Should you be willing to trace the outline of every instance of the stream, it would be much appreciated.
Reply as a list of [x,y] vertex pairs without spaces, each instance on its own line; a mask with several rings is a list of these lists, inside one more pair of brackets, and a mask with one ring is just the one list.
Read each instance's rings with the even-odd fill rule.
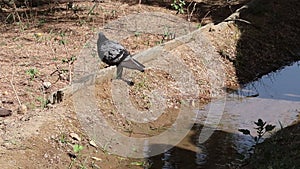
[[206,117],[205,116],[207,109],[197,110],[198,117],[194,126],[187,136],[175,147],[169,150],[164,153],[150,158],[151,168],[174,169],[182,168],[187,169],[194,169],[198,168],[209,169],[236,168],[241,164],[242,160],[249,157],[251,153],[250,149],[255,143],[251,136],[240,133],[237,129],[249,129],[252,135],[256,135],[254,122],[260,118],[268,124],[276,125],[275,131],[287,126],[299,120],[298,116],[300,112],[300,61],[295,63],[280,70],[268,74],[256,81],[249,83],[242,88],[232,93],[228,94],[226,103],[223,115],[218,127],[207,141],[201,144],[198,141],[200,132]]

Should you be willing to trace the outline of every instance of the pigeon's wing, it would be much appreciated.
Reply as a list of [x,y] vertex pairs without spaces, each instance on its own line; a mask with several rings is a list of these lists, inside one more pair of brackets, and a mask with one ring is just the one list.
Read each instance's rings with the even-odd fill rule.
[[121,62],[119,66],[126,67],[126,68],[138,70],[143,72],[145,67],[144,65],[138,62],[138,61],[131,57],[127,57],[126,59]]
[[101,43],[101,45],[97,48],[101,48],[97,50],[101,51],[99,53],[101,59],[106,63],[110,65],[117,65],[121,63],[126,57],[130,56],[130,54],[123,46],[118,43],[113,41],[108,40],[106,41]]

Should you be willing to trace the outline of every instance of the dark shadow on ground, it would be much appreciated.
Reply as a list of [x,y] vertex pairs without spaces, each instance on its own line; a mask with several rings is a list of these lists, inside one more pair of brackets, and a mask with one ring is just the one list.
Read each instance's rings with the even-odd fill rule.
[[[228,133],[217,129],[209,139],[209,140],[202,144],[198,143],[199,134],[203,126],[195,125],[188,136],[176,146],[162,154],[151,157],[148,160],[151,169],[197,169],[217,169],[239,168],[244,169],[264,169],[269,167],[276,168],[300,168],[300,133],[300,122],[280,130],[262,143],[257,145],[254,150],[255,153],[249,159],[241,160],[245,157],[238,153],[236,149],[232,144],[235,139],[236,134]],[[150,149],[164,148],[170,145],[151,145]]]
[[236,23],[241,32],[241,37],[238,41],[237,48],[237,54],[236,58],[233,62],[236,68],[236,72],[239,82],[243,84],[255,80],[263,75],[276,70],[295,61],[300,60],[300,18],[299,14],[300,4],[300,0],[291,0],[288,2],[284,0],[254,0],[249,9],[242,10],[240,14],[240,18],[250,22],[248,25],[246,22],[236,21]]
[[[236,2],[228,2],[224,0],[211,1],[207,0],[206,1],[200,2],[190,1],[186,1],[186,5],[184,6],[185,12],[184,16],[188,19],[187,15],[193,11],[193,17],[190,18],[190,21],[199,22],[202,26],[208,23],[213,23],[217,24],[217,23],[221,22],[231,14],[237,9],[251,0],[240,0]],[[21,18],[25,18],[29,15],[34,14],[37,19],[41,19],[48,23],[53,22],[53,17],[55,21],[72,21],[79,18],[75,16],[70,17],[70,15],[65,15],[61,18],[57,18],[54,14],[57,12],[62,12],[69,10],[76,14],[76,10],[77,11],[82,9],[71,9],[73,10],[68,9],[68,5],[65,0],[60,3],[65,3],[65,7],[58,6],[58,3],[52,2],[47,2],[42,1],[38,4],[25,6],[19,4],[18,13],[21,17]],[[141,4],[152,6],[157,6],[169,9],[174,10],[171,6],[172,1],[148,0],[143,0]],[[12,23],[16,21],[13,17],[13,10],[7,11],[0,11],[0,18],[2,22],[5,21],[8,23]],[[135,5],[140,2],[137,0],[125,0],[119,2],[126,3],[130,5]],[[95,0],[95,4],[102,5]],[[76,7],[76,2],[74,4]]]
[[[202,26],[206,24],[207,23],[211,23],[211,22],[216,24],[223,21],[225,19],[237,9],[244,5],[245,4],[251,0],[241,0],[233,2],[224,0],[212,0],[214,1],[205,0],[200,2],[194,1],[188,1],[186,0],[185,2],[184,8],[185,14],[190,14],[193,10],[193,16],[191,19],[191,21],[202,23]],[[173,3],[173,0],[162,1],[156,0],[142,0],[141,3],[142,4],[153,6],[158,6],[172,10],[176,10],[170,5]],[[125,2],[129,4],[130,5],[135,5],[139,3],[139,0],[123,0],[119,2]]]
[[249,165],[242,169],[255,168],[255,169],[276,168],[300,168],[300,124],[299,122],[295,124],[287,127],[279,131],[270,138],[265,140],[263,143],[256,146],[255,153],[250,160]]

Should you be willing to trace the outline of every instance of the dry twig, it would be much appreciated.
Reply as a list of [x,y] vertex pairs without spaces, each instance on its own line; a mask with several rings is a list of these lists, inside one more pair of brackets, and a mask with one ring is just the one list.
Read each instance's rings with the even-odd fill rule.
[[16,90],[13,83],[14,75],[14,71],[15,67],[13,64],[12,72],[12,76],[10,81],[10,85],[11,85],[14,92],[16,96],[18,102],[20,106],[22,105]]
[[191,12],[189,12],[189,9],[191,5],[193,2],[190,2],[190,3],[187,8],[187,11],[188,15],[187,13],[188,19],[186,19],[190,22],[193,15],[194,10],[195,11],[197,3],[195,1],[194,4],[193,8]]
[[208,16],[211,11],[208,11],[204,16],[201,21],[200,24],[200,26],[202,26],[203,20]]

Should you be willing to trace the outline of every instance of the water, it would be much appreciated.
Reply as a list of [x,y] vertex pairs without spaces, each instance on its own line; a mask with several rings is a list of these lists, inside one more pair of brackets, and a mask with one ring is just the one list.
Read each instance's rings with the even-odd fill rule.
[[300,62],[297,62],[293,64],[293,65],[285,67],[285,68],[276,72],[263,76],[260,80],[253,82],[249,84],[241,90],[239,90],[232,95],[251,97],[252,96],[256,96],[259,98],[274,99],[279,100],[300,101],[300,92],[299,88],[300,84],[300,72],[299,65],[300,67]]
[[248,84],[242,89],[228,95],[224,112],[219,126],[211,137],[203,144],[198,144],[199,134],[207,115],[207,109],[196,111],[199,115],[197,122],[189,134],[174,148],[158,156],[153,157],[149,159],[152,164],[152,168],[175,169],[179,168],[190,169],[202,168],[207,169],[212,169],[233,168],[238,167],[242,164],[242,160],[249,157],[251,152],[249,150],[255,143],[251,137],[243,135],[237,130],[241,128],[249,129],[253,135],[257,135],[254,129],[254,122],[261,118],[269,124],[276,125],[276,130],[280,129],[280,124],[286,127],[297,120],[300,110],[300,61],[294,64],[276,72],[266,75],[257,81]]

